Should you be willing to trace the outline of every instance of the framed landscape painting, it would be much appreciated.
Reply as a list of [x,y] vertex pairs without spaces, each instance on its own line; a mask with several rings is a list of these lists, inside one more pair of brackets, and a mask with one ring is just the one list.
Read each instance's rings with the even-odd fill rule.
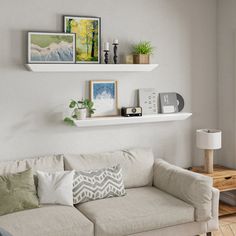
[[67,33],[56,33],[36,32],[28,32],[28,63],[75,63],[75,34]]
[[117,81],[90,81],[90,98],[92,102],[93,100],[95,111],[93,115],[94,116],[116,116],[118,115],[118,111],[117,107],[118,103],[117,94]]
[[75,33],[76,35],[76,63],[101,63],[101,18],[99,17],[72,16],[64,16],[64,32],[71,33]]

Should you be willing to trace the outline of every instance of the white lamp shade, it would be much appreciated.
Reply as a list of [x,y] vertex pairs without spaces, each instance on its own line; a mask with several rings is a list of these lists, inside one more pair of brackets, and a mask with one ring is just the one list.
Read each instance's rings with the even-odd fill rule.
[[199,149],[206,149],[210,150],[219,149],[221,148],[221,141],[222,133],[220,130],[210,129],[200,129],[196,131],[196,144]]

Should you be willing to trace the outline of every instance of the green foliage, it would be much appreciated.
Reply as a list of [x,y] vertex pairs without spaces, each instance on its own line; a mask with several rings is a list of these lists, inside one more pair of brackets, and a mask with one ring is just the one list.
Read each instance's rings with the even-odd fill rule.
[[72,100],[71,101],[69,105],[69,108],[75,108],[76,104],[76,101]]
[[94,104],[91,100],[87,99],[80,101],[77,102],[84,108],[88,108],[87,109],[90,115],[93,114],[94,114],[95,109],[93,108]]
[[81,109],[87,109],[87,110],[90,115],[94,113],[95,109],[93,108],[94,104],[91,100],[87,99],[83,99],[78,101],[72,100],[71,100],[69,104],[69,108],[73,109],[71,117],[65,117],[63,121],[70,125],[75,125],[74,120],[72,119],[77,119],[76,110]]
[[91,100],[87,99],[82,100],[84,99],[78,101],[72,100],[71,101],[69,105],[69,108],[87,109],[89,113],[89,114],[93,114],[95,110],[94,108],[93,110],[93,106],[94,104]]
[[154,48],[151,44],[151,42],[145,41],[141,41],[137,44],[133,45],[133,53],[136,54],[146,54],[148,55],[153,54]]
[[65,117],[64,120],[64,122],[68,124],[69,125],[74,126],[75,125],[74,121],[70,118],[69,117]]

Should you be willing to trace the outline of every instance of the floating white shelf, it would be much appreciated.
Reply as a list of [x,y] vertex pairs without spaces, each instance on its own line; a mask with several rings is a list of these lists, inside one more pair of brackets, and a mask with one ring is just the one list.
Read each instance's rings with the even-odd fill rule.
[[155,69],[158,65],[159,64],[25,64],[26,68],[30,71],[35,72],[149,72]]
[[160,122],[175,121],[184,120],[188,118],[193,114],[191,113],[176,113],[172,114],[167,114],[147,115],[139,117],[124,117],[120,116],[114,117],[91,118],[87,118],[86,120],[75,120],[75,122],[76,126],[80,128],[85,127],[89,127],[108,126],[123,125],[134,124],[153,123]]

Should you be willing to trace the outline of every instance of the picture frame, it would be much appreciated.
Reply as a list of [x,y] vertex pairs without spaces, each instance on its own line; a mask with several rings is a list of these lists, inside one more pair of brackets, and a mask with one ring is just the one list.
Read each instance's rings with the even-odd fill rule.
[[158,114],[158,94],[156,89],[154,88],[142,88],[138,89],[138,96],[139,106],[142,107],[142,114],[145,115],[149,115]]
[[71,64],[75,63],[76,57],[76,45],[75,34],[71,33],[46,32],[28,32],[28,63],[31,64],[35,63],[40,64]]
[[64,32],[69,33],[75,33],[76,35],[76,63],[87,64],[100,64],[101,62],[101,17],[89,16],[81,16],[65,15],[63,16],[64,26]]
[[160,93],[159,95],[160,103],[161,113],[165,114],[172,113],[177,113],[179,111],[178,108],[177,93],[173,92],[168,92],[170,93]]
[[97,117],[114,116],[118,116],[118,90],[117,81],[109,80],[100,80],[92,81],[93,80],[89,81],[90,93],[90,99],[94,104],[95,111],[92,117]]

